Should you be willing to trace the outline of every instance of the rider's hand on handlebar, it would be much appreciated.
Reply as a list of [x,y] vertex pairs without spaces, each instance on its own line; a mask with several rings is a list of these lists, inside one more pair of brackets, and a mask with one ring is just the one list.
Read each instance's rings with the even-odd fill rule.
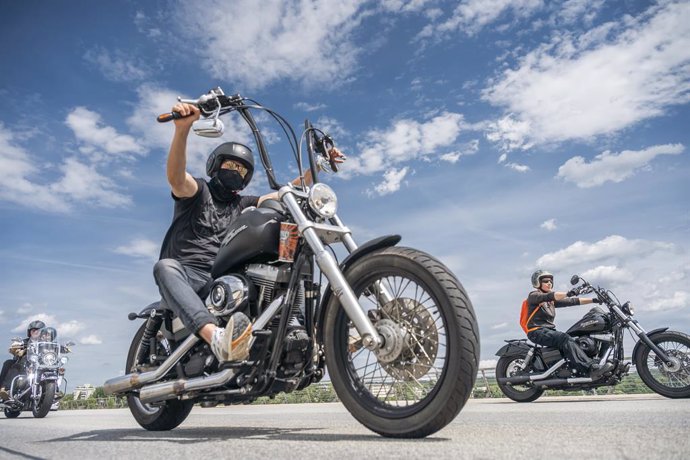
[[597,297],[591,299],[592,301],[592,303],[602,304],[603,303],[602,300]]
[[329,161],[336,162],[334,163],[341,164],[347,159],[346,156],[335,147],[332,147],[328,152],[329,157]]
[[574,290],[570,290],[566,293],[566,297],[574,297],[578,295],[578,293]]
[[178,118],[173,121],[177,129],[178,128],[185,129],[189,130],[192,126],[193,122],[199,119],[201,114],[200,110],[195,106],[190,104],[184,103],[179,103],[172,106],[172,111],[180,114],[183,118]]

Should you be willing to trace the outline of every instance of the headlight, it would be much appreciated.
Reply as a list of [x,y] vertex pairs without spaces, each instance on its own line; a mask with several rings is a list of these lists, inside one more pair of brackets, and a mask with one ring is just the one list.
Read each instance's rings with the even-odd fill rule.
[[323,218],[329,218],[335,216],[337,209],[337,198],[334,191],[328,186],[322,183],[317,183],[311,188],[308,200],[309,204],[313,211]]
[[62,365],[66,364],[69,360],[70,359],[66,356],[61,356],[60,361]]
[[632,304],[628,301],[623,304],[621,309],[624,313],[629,315],[632,316],[634,315],[635,310]]
[[42,357],[42,362],[44,365],[51,366],[55,365],[57,362],[57,357],[55,353],[49,352],[50,353],[45,353]]

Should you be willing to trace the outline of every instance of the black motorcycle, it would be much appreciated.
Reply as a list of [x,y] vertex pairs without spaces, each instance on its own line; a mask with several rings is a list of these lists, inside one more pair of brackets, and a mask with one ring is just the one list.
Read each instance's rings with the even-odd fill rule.
[[[124,375],[105,382],[106,393],[126,396],[131,412],[140,425],[149,430],[169,430],[183,422],[196,402],[203,407],[250,402],[259,397],[300,390],[324,378],[326,363],[335,392],[354,417],[371,430],[389,437],[422,437],[434,433],[455,418],[469,397],[477,374],[479,351],[478,329],[472,305],[459,280],[441,262],[418,250],[397,246],[401,236],[384,236],[358,246],[336,213],[337,198],[332,189],[318,180],[318,171],[338,171],[327,155],[334,141],[307,121],[300,140],[284,118],[253,100],[238,95],[227,96],[218,87],[196,100],[179,100],[199,107],[203,118],[193,124],[194,133],[215,138],[223,134],[221,115],[236,111],[250,126],[271,188],[279,191],[280,200],[267,200],[258,207],[245,210],[231,226],[212,267],[212,281],[199,294],[221,325],[234,313],[241,310],[252,319],[253,340],[248,360],[220,364],[205,343],[185,329],[180,320],[157,302],[129,317],[145,319],[130,346]],[[265,143],[253,117],[252,110],[265,111],[280,124],[290,143],[302,177],[302,143],[306,140],[308,159],[315,183],[311,186],[278,185]],[[328,246],[341,242],[350,254],[339,263]],[[165,122],[180,115],[169,113],[158,118]],[[322,275],[329,283],[323,286]]]
[[[26,346],[26,353],[18,364],[21,370],[11,381],[9,392],[9,399],[0,403],[0,408],[4,408],[4,413],[7,418],[17,418],[21,412],[31,410],[35,418],[42,418],[46,416],[55,402],[59,400],[64,394],[61,387],[66,384],[64,379],[65,365],[69,359],[66,354],[75,343],[69,342],[63,346],[58,342],[56,329],[50,327],[40,329],[38,341],[29,341]],[[14,341],[22,342],[20,338],[15,338]]]
[[[545,389],[568,390],[583,390],[620,384],[633,362],[642,381],[655,392],[668,398],[686,398],[690,396],[690,335],[670,330],[666,327],[647,332],[639,325],[630,302],[620,303],[616,296],[609,290],[593,286],[576,275],[571,278],[571,285],[583,283],[572,290],[578,295],[594,293],[601,302],[602,307],[594,307],[567,331],[578,343],[584,352],[602,365],[608,361],[614,365],[612,370],[596,380],[586,376],[578,376],[562,356],[559,349],[534,345],[525,339],[511,340],[495,354],[500,357],[496,369],[496,377],[499,388],[509,398],[518,402],[530,402],[539,398]],[[637,342],[632,353],[632,363],[625,361],[623,343],[625,330],[635,334]]]

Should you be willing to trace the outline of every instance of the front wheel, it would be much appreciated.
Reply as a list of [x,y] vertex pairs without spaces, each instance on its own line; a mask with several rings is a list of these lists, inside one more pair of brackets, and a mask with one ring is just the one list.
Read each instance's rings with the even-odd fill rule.
[[671,364],[665,363],[648,347],[642,343],[642,347],[636,358],[635,364],[639,375],[645,384],[658,394],[670,398],[690,398],[690,336],[681,332],[667,331],[650,336],[651,341],[663,350],[671,360]]
[[41,389],[41,394],[39,400],[34,403],[32,411],[35,418],[44,418],[49,412],[54,400],[56,389],[56,383],[53,381],[45,381],[40,385]]
[[[515,385],[498,383],[498,386],[505,396],[516,402],[531,402],[536,400],[543,394],[544,390],[533,386],[521,385]],[[520,373],[520,366],[523,364],[525,356],[502,356],[498,361],[496,368],[496,378],[508,378],[516,376]]]
[[[154,405],[142,403],[137,394],[129,394],[127,397],[128,406],[136,421],[144,428],[150,431],[166,431],[175,428],[185,420],[193,408],[194,402],[189,400],[184,401],[178,400],[170,400]],[[142,363],[137,363],[137,358],[146,326],[146,321],[135,335],[129,350],[126,365],[126,374],[135,371]],[[161,356],[168,354],[156,340],[156,342],[160,348],[157,353]],[[147,372],[153,370],[153,368],[146,368]]]
[[472,305],[462,285],[443,264],[425,253],[407,248],[392,247],[373,252],[363,257],[344,274],[360,304],[386,343],[377,353],[363,347],[361,338],[335,296],[328,304],[324,324],[327,367],[336,393],[353,416],[369,429],[384,436],[403,438],[425,437],[441,429],[456,417],[469,397],[476,379],[479,355],[478,327]]

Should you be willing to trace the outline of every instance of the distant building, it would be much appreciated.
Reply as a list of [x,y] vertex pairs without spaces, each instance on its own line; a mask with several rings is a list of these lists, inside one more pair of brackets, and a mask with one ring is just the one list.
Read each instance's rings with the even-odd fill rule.
[[94,393],[96,389],[93,385],[89,384],[83,384],[85,385],[78,386],[74,389],[73,394],[73,400],[83,400],[87,399]]

